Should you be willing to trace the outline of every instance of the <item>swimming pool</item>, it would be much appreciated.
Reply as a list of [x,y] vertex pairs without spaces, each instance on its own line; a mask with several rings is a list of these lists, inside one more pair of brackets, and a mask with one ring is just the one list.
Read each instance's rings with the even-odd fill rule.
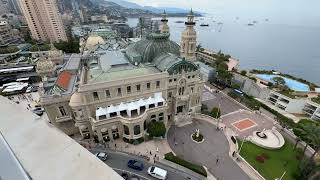
[[306,84],[300,82],[289,78],[278,75],[261,74],[258,74],[255,76],[266,81],[271,82],[275,82],[272,79],[275,77],[281,77],[285,80],[285,84],[292,90],[302,92],[308,92],[310,91],[310,87]]

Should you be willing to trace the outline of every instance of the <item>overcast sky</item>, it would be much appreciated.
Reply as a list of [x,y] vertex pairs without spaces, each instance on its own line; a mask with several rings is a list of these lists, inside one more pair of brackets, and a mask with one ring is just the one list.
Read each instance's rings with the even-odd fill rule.
[[313,18],[320,18],[320,0],[127,0],[129,1],[137,3],[141,5],[153,6],[158,7],[168,7],[192,8],[199,11],[216,14],[233,14],[237,16],[243,16],[241,15],[250,16],[268,16],[284,18],[300,18],[304,19]]

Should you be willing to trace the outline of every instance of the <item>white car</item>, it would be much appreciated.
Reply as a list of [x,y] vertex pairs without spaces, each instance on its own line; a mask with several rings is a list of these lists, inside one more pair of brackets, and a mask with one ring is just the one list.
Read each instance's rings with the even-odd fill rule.
[[153,166],[152,166],[148,168],[148,174],[151,176],[161,180],[165,180],[167,176],[167,171],[157,167]]
[[100,160],[105,161],[107,160],[107,156],[108,156],[105,152],[99,152],[95,154],[97,158],[98,157]]

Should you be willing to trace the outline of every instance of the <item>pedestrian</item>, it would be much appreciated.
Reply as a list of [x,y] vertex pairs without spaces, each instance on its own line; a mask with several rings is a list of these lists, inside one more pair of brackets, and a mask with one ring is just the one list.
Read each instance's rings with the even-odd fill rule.
[[219,161],[219,160],[217,157],[216,162],[217,165]]
[[115,150],[117,148],[117,144],[115,143],[114,147],[115,145]]
[[150,155],[152,155],[151,149],[150,151]]

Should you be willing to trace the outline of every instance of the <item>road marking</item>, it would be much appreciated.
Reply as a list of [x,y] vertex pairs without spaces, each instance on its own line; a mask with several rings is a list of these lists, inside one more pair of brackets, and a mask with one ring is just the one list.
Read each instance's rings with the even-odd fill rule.
[[140,177],[148,180],[153,180],[151,179],[138,174],[134,173],[130,171],[125,170],[116,168],[114,168],[112,169],[124,172],[131,174],[133,174]]

